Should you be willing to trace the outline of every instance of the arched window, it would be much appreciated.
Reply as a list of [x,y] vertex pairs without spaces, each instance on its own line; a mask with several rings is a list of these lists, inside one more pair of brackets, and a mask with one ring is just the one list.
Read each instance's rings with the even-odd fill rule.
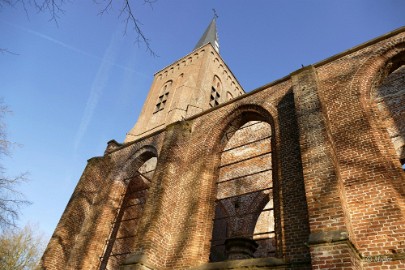
[[215,106],[219,105],[220,101],[221,94],[220,94],[222,90],[222,85],[220,79],[215,75],[213,79],[210,96],[210,99],[209,103],[210,107],[215,107]]
[[388,76],[383,80],[379,86],[374,88],[371,94],[377,111],[378,111],[379,117],[388,134],[396,153],[397,157],[400,161],[402,165],[402,169],[405,169],[405,105],[405,53],[394,58],[389,65]]
[[223,140],[226,144],[221,154],[221,160],[217,182],[216,207],[211,244],[210,261],[215,262],[232,259],[242,259],[254,257],[264,257],[275,256],[276,250],[276,242],[273,193],[272,152],[272,136],[271,127],[268,123],[259,121],[249,121],[238,129],[225,134]]
[[172,84],[172,81],[167,81],[163,86],[157,101],[155,108],[154,113],[158,112],[164,109],[169,96],[169,92]]
[[112,231],[109,239],[107,240],[104,254],[101,258],[100,266],[99,270],[114,269],[118,269],[121,264],[129,254],[135,252],[135,241],[134,241],[137,225],[142,214],[148,193],[147,193],[156,167],[157,161],[157,157],[151,157],[135,172],[133,172],[131,177],[123,180],[128,183],[125,193],[121,195],[122,200],[120,208],[117,211],[116,219],[111,224]]
[[232,93],[228,91],[227,94],[227,99],[228,101],[232,99],[233,99],[233,97]]

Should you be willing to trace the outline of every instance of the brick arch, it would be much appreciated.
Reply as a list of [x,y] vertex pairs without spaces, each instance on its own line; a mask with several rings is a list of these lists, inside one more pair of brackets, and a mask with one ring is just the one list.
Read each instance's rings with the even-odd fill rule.
[[[144,145],[140,147],[139,148],[139,149],[134,151],[134,153],[128,157],[126,161],[122,163],[123,165],[116,169],[116,175],[111,178],[117,181],[123,181],[127,178],[131,177],[131,172],[133,172],[133,169],[136,168],[135,171],[145,162],[151,158],[154,157],[158,157],[158,152],[155,146],[151,145]],[[132,166],[132,171],[131,169]]]
[[[258,210],[263,209],[267,204],[270,200],[268,195],[262,192],[254,199],[249,207],[254,211],[256,212],[253,218],[254,220],[258,220],[259,217],[261,213],[258,212]],[[251,228],[248,229],[252,231],[256,228],[253,227]]]
[[[394,147],[395,141],[390,135],[397,134],[396,139],[405,139],[403,118],[400,114],[405,112],[402,103],[402,110],[400,107],[401,89],[395,88],[388,86],[392,82],[392,78],[399,75],[391,75],[393,72],[402,67],[402,71],[398,70],[403,75],[403,67],[405,67],[405,43],[397,45],[395,52],[396,54],[387,60],[381,68],[374,80],[366,97],[374,116],[371,120],[375,121],[385,139],[387,141],[388,151],[392,157],[396,157],[400,160],[402,165],[405,161],[405,156],[404,145],[400,148],[401,142]],[[392,103],[395,99],[396,102]]]
[[236,108],[222,118],[220,122],[216,124],[217,128],[214,134],[214,138],[211,133],[210,135],[213,139],[215,147],[224,147],[222,139],[225,134],[234,131],[238,129],[244,124],[250,121],[262,121],[267,123],[271,126],[272,130],[272,134],[275,135],[275,127],[273,118],[270,112],[261,106],[254,104],[245,104]]
[[[351,239],[360,252],[367,254],[368,251],[364,239],[368,240],[374,237],[373,240],[381,241],[380,248],[384,251],[384,242],[380,239],[392,239],[389,245],[395,245],[400,242],[402,236],[398,235],[397,231],[403,230],[404,226],[393,229],[389,223],[393,223],[404,224],[405,210],[404,206],[405,186],[405,175],[401,171],[399,165],[399,161],[396,157],[394,149],[385,127],[380,118],[379,113],[372,99],[372,91],[381,84],[386,77],[401,64],[405,64],[405,37],[403,36],[386,43],[363,62],[357,70],[351,82],[347,94],[354,96],[353,101],[357,99],[362,110],[358,114],[358,118],[363,124],[361,131],[365,133],[364,138],[368,136],[367,140],[360,142],[367,146],[363,150],[369,164],[361,164],[367,175],[361,177],[365,180],[371,179],[373,184],[383,185],[386,188],[383,194],[376,198],[374,204],[369,206],[368,212],[364,211],[364,216],[380,209],[389,209],[384,215],[383,222],[378,226],[377,238],[372,233],[368,232],[364,234],[358,233],[351,234]],[[358,227],[367,223],[352,216],[351,215],[353,230],[359,231]],[[349,211],[353,211],[357,206],[348,204]]]
[[370,94],[373,86],[378,85],[394,70],[399,67],[400,63],[404,64],[405,50],[405,37],[403,38],[399,38],[391,43],[389,43],[378,50],[366,60],[363,63],[358,69],[351,83],[351,90],[357,93],[359,93],[362,104],[365,109],[369,111],[371,106],[370,101]]
[[[221,153],[226,144],[223,139],[226,133],[238,130],[241,126],[250,121],[262,121],[270,124],[272,137],[271,146],[273,149],[273,158],[272,165],[276,172],[277,171],[278,151],[276,144],[277,137],[279,136],[277,128],[273,116],[272,108],[268,109],[256,104],[244,104],[235,108],[221,117],[221,121],[211,124],[215,126],[214,128],[208,126],[204,127],[211,130],[211,132],[207,133],[203,139],[205,147],[205,152],[204,156],[211,156],[214,163],[219,163],[220,159]],[[275,173],[272,178],[276,183],[278,177]]]
[[[213,189],[212,193],[215,199],[218,197],[216,184],[220,176],[220,171],[219,167],[221,162],[221,156],[230,139],[234,134],[238,130],[247,123],[251,121],[257,121],[265,123],[269,125],[270,136],[269,141],[271,152],[272,152],[269,157],[271,157],[271,169],[270,174],[266,174],[264,175],[258,174],[257,177],[264,179],[266,178],[274,183],[277,182],[277,177],[278,173],[276,159],[277,153],[275,145],[276,134],[275,129],[275,124],[271,113],[263,107],[255,104],[245,104],[237,107],[223,116],[217,125],[219,127],[209,134],[212,145],[212,147],[209,151],[215,155],[215,171],[213,179]],[[270,195],[264,193],[264,190],[253,188],[252,191],[254,196],[249,200],[253,199],[254,200],[244,205],[243,209],[247,206],[246,211],[242,209],[242,213],[249,214],[242,222],[246,228],[246,230],[242,229],[242,231],[237,230],[231,225],[231,230],[243,234],[253,236],[255,229],[257,220],[261,212],[269,201],[269,198],[265,199]],[[271,191],[271,195],[274,200],[274,204],[278,208],[279,202],[275,199],[277,196],[277,191]],[[254,210],[257,212],[259,208],[261,210],[257,213],[249,213]],[[241,195],[236,195],[243,197],[247,195],[242,192]],[[266,183],[264,187],[270,187]],[[277,229],[279,230],[280,226],[276,225]],[[216,252],[213,248],[210,252]],[[232,238],[238,235],[231,235]],[[228,138],[227,134],[232,134]],[[257,191],[259,194],[254,195]],[[244,179],[246,176],[242,176]],[[235,206],[235,208],[240,206]]]
[[405,38],[399,38],[378,50],[375,54],[366,60],[358,70],[352,81],[351,86],[354,93],[358,93],[360,96],[360,103],[363,108],[370,126],[375,131],[374,136],[376,142],[383,140],[384,144],[376,143],[381,155],[385,157],[385,162],[389,162],[388,167],[398,167],[398,161],[391,158],[396,156],[392,143],[389,137],[385,126],[382,122],[379,116],[380,113],[373,100],[372,94],[383,81],[386,78],[394,71],[401,66],[405,64]]
[[108,267],[116,267],[123,262],[128,255],[133,252],[137,243],[133,240],[139,227],[139,219],[143,211],[145,202],[146,202],[150,185],[151,175],[153,176],[153,172],[146,175],[139,173],[144,164],[152,158],[157,158],[158,154],[156,148],[151,145],[143,145],[129,156],[122,166],[117,168],[113,183],[111,188],[116,190],[112,192],[111,197],[115,204],[110,214],[111,225],[107,241],[100,258],[98,269],[102,270]]

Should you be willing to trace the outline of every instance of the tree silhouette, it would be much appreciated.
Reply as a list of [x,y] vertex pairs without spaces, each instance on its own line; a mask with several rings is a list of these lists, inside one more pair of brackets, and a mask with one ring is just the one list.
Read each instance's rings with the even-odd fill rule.
[[[18,186],[26,181],[25,173],[13,177],[7,176],[5,167],[0,163],[0,232],[1,232],[10,227],[16,227],[16,220],[18,219],[21,207],[30,203],[29,201],[25,200],[23,194],[17,190]],[[6,126],[4,120],[5,115],[10,112],[7,106],[0,100],[0,159],[6,156],[10,155],[10,149],[14,143],[8,140],[7,135]]]

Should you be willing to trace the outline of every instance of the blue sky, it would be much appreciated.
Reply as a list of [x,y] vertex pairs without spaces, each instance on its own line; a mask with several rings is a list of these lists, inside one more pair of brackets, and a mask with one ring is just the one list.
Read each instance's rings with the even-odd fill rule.
[[36,223],[46,236],[50,237],[72,193],[89,158],[102,155],[109,140],[114,139],[121,142],[135,123],[152,81],[154,73],[188,53],[192,50],[212,18],[212,8],[216,9],[219,16],[217,23],[219,34],[221,55],[247,92],[287,75],[305,65],[312,64],[405,25],[405,0],[311,1],[274,1],[160,0],[151,7],[136,0],[134,13],[142,23],[143,30],[150,40],[153,49],[160,57],[152,57],[142,44],[135,44],[136,35],[130,31],[123,36],[124,25],[118,15],[118,6],[102,17],[98,13],[102,7],[90,1],[74,1],[65,5],[57,26],[49,20],[49,14],[39,13],[29,7],[27,16],[22,8],[0,8],[0,46],[17,54],[0,54],[0,95],[14,113],[6,117],[9,139],[23,145],[13,149],[13,157],[1,159],[11,176],[28,170],[30,182],[19,188],[33,204],[23,209],[20,224]]

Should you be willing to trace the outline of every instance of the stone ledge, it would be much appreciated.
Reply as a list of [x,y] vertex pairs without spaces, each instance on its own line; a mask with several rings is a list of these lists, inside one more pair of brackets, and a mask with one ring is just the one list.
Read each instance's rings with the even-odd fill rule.
[[[250,270],[259,269],[273,269],[294,268],[294,266],[282,259],[271,257],[273,258],[259,258],[239,260],[235,260],[219,262],[207,263],[194,268],[190,268],[190,270],[222,270],[231,269],[235,270],[242,269],[252,269]],[[297,264],[296,269],[300,268]],[[310,262],[307,264],[310,265]]]
[[319,244],[336,242],[340,241],[344,241],[349,239],[347,231],[339,230],[337,231],[327,231],[321,232],[311,233],[309,237],[308,244]]
[[135,254],[129,256],[120,267],[120,270],[151,270],[158,269],[147,262],[148,260],[146,256],[147,255],[139,254]]

